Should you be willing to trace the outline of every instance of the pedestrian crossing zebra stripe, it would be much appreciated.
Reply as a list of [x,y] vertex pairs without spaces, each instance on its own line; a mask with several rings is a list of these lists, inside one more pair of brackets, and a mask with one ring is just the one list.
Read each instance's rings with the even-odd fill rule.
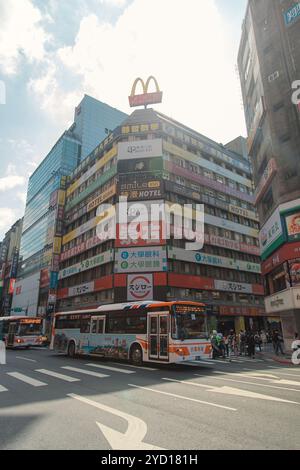
[[48,386],[47,385],[47,384],[38,380],[34,379],[33,378],[23,374],[16,372],[10,372],[6,374],[16,379],[33,386],[36,387]]
[[0,386],[0,392],[4,392],[9,390],[8,389],[1,385]]
[[67,382],[76,382],[80,381],[80,379],[65,375],[66,374],[61,374],[50,370],[44,369],[36,369],[36,372],[50,376]]

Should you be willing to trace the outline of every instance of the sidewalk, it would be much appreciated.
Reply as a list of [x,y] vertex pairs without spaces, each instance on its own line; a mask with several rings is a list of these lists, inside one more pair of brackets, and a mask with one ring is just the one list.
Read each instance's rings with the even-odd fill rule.
[[267,351],[257,352],[256,350],[256,356],[262,359],[270,359],[274,361],[275,362],[286,365],[293,365],[291,358],[292,355],[288,353],[286,353],[283,355],[281,355],[281,354],[277,356],[269,347]]

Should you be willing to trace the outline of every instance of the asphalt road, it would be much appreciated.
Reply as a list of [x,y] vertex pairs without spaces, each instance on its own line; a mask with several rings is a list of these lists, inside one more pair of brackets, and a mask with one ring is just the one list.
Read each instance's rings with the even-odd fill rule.
[[47,350],[16,350],[7,352],[7,365],[0,365],[0,449],[82,449],[86,450],[135,449],[197,450],[210,449],[300,449],[300,367],[279,365],[271,361],[242,358],[230,363],[221,361],[201,365],[195,364],[179,366],[156,366],[137,368],[124,363],[87,358],[75,359],[55,355]]

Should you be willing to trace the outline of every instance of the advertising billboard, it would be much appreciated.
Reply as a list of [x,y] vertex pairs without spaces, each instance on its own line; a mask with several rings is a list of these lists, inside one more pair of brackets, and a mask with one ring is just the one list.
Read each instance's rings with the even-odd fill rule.
[[162,156],[162,139],[154,139],[150,140],[146,140],[127,142],[120,142],[118,145],[118,160],[128,160],[140,158],[147,158],[158,157]]
[[153,274],[135,274],[133,275],[127,275],[127,301],[138,301],[153,300]]
[[287,229],[288,241],[299,241],[300,239],[300,212],[296,213],[285,217],[286,229]]
[[40,282],[40,271],[22,280],[17,280],[15,284],[11,310],[11,314],[25,314],[35,316],[37,315],[37,310],[39,294]]
[[282,225],[280,211],[278,207],[273,214],[262,228],[259,235],[261,252],[261,255],[264,260],[277,248],[283,243],[284,239],[283,227]]

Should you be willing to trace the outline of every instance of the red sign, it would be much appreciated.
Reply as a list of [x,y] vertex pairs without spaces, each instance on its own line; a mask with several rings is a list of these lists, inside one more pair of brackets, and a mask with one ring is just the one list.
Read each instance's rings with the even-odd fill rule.
[[50,282],[49,271],[48,269],[43,269],[42,271],[41,269],[40,282],[40,288],[43,288],[48,287]]
[[138,223],[132,222],[129,224],[117,224],[117,235],[115,243],[115,248],[134,247],[157,246],[165,245],[167,241],[162,238],[163,232],[163,221],[154,221],[152,222],[140,222]]
[[16,279],[10,279],[9,285],[9,289],[8,293],[11,294],[15,293],[14,292],[14,289],[16,281]]
[[249,317],[258,316],[263,316],[266,314],[264,309],[263,308],[251,307],[246,307],[226,306],[220,306],[220,315],[223,316],[251,316]]
[[262,264],[262,275],[265,275],[272,271],[275,268],[280,265],[285,261],[294,259],[300,256],[300,242],[296,242],[294,243],[286,244],[282,247],[264,262]]
[[[162,103],[162,97],[163,93],[159,89],[157,81],[154,76],[150,76],[145,83],[141,78],[137,78],[134,83],[132,89],[131,95],[129,97],[129,101],[130,107],[135,107],[144,105],[146,107],[151,104]],[[150,82],[153,81],[156,87],[156,91],[148,93]],[[143,93],[136,95],[136,88],[139,82],[142,86]]]

